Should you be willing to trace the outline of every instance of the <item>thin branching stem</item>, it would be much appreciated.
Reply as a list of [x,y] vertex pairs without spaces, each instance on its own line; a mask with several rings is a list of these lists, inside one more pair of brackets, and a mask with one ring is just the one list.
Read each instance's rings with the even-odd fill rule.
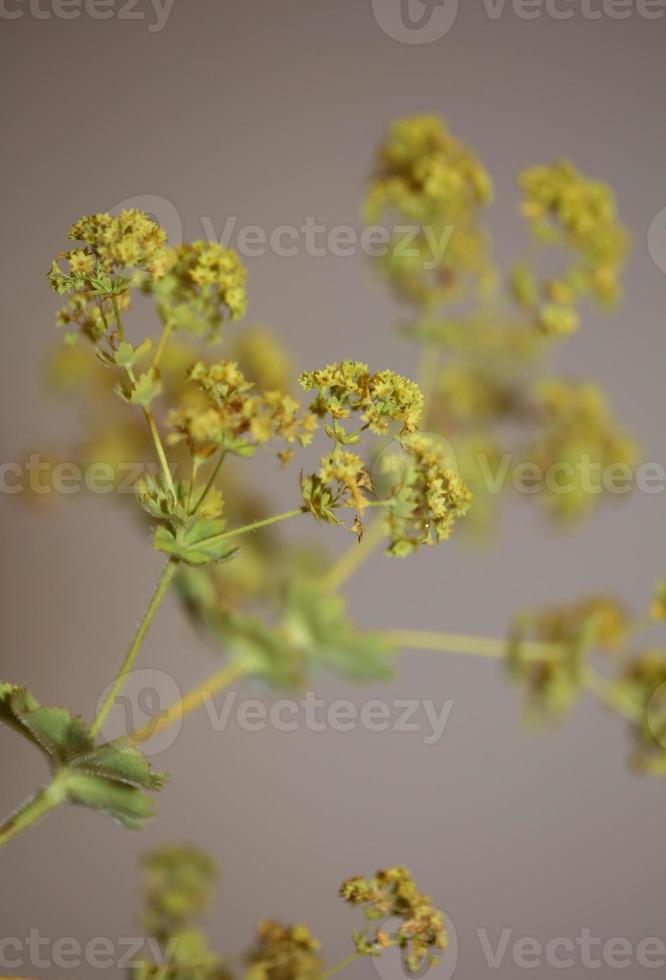
[[[396,645],[409,648],[456,654],[463,654],[500,659],[506,657],[507,641],[500,638],[453,633],[416,630],[384,630],[382,635]],[[525,656],[539,660],[551,658],[556,659],[562,655],[562,648],[559,644],[534,641],[527,641],[521,644],[521,651]]]
[[337,964],[330,968],[320,975],[319,980],[329,980],[327,979],[343,971],[359,959],[362,954],[358,952],[355,952]]
[[639,722],[643,715],[643,709],[624,692],[614,684],[603,677],[590,667],[586,666],[583,672],[583,681],[587,689],[596,696],[598,700],[632,723]]
[[165,565],[156,588],[141,622],[123,661],[121,668],[104,701],[91,728],[92,734],[97,736],[103,724],[135,661],[153,619],[161,604],[178,569],[179,560],[171,557]]
[[56,777],[50,784],[39,791],[16,810],[0,827],[0,847],[4,846],[17,835],[44,817],[63,802],[66,798],[63,789]]
[[[143,411],[162,471],[166,486],[175,498],[176,494],[175,486],[164,448],[154,416],[150,407],[143,405]],[[116,296],[112,294],[112,302],[115,321],[120,339],[124,339],[124,330]],[[130,381],[134,384],[136,380],[132,367],[128,367],[126,371]]]
[[228,664],[212,674],[190,691],[129,736],[130,740],[135,743],[141,743],[158,734],[200,707],[221,690],[238,680],[247,675],[247,669],[237,664]]
[[192,511],[192,515],[195,515],[205,501],[217,478],[226,455],[226,451],[222,450],[206,485]]

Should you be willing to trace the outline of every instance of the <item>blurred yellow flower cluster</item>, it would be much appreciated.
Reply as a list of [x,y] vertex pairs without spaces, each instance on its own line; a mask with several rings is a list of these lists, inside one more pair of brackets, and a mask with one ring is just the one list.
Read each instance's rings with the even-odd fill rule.
[[406,221],[415,223],[421,229],[409,241],[396,229],[383,265],[399,296],[431,309],[440,301],[463,294],[468,287],[487,288],[494,280],[494,271],[488,255],[488,241],[479,224],[479,210],[492,200],[492,183],[486,171],[473,153],[449,133],[443,121],[434,115],[397,120],[391,126],[386,139],[380,147],[376,167],[365,198],[364,215],[369,223],[396,218],[402,225]]
[[392,936],[380,928],[373,931],[356,934],[357,951],[362,955],[381,955],[384,949],[396,945],[402,952],[406,966],[412,974],[437,962],[438,957],[446,950],[448,943],[446,930],[442,913],[434,907],[430,898],[419,891],[409,871],[404,866],[395,866],[379,872],[372,878],[353,877],[342,883],[340,896],[350,903],[363,908],[369,920],[383,920],[397,918],[401,921]]
[[569,161],[562,160],[548,166],[538,166],[527,169],[520,176],[519,182],[522,192],[522,212],[539,242],[560,248],[571,257],[568,267],[559,276],[539,282],[528,267],[521,267],[515,272],[514,287],[515,296],[525,307],[535,309],[537,326],[547,335],[566,335],[577,329],[579,322],[578,303],[587,295],[603,305],[612,305],[620,295],[619,277],[625,261],[628,245],[627,232],[618,220],[613,192],[607,184],[584,177]]
[[226,318],[240,319],[247,310],[246,269],[235,252],[216,243],[199,241],[181,245],[170,251],[170,268],[168,274],[146,286],[156,296],[158,311],[162,320],[177,329],[203,336],[210,341],[219,339],[221,329]]
[[317,980],[323,972],[321,957],[319,952],[321,944],[313,937],[309,929],[305,925],[287,926],[269,920],[259,923],[256,944],[248,956],[249,969],[245,975],[245,980]]
[[593,510],[602,491],[608,488],[609,478],[624,474],[625,480],[640,459],[640,451],[635,439],[615,420],[605,393],[596,384],[558,380],[548,380],[540,383],[536,390],[536,409],[540,422],[536,437],[526,451],[526,456],[545,477],[543,503],[559,518],[566,521],[578,519]]
[[219,450],[243,456],[252,455],[258,447],[274,439],[290,444],[297,441],[303,446],[310,442],[318,423],[313,415],[306,413],[299,418],[299,403],[289,396],[278,391],[256,392],[253,384],[247,381],[236,363],[231,361],[219,361],[209,365],[199,360],[189,371],[188,379],[196,384],[205,397],[202,404],[195,404],[173,410],[168,417],[169,424],[176,432],[170,436],[169,443],[175,444],[184,438],[193,454],[203,461]]
[[466,514],[472,502],[472,494],[461,477],[453,467],[439,441],[427,434],[416,433],[403,438],[401,452],[383,454],[380,466],[389,477],[387,498],[391,503],[386,516],[390,535],[389,553],[397,557],[407,556],[423,544],[434,545],[449,538],[457,520]]

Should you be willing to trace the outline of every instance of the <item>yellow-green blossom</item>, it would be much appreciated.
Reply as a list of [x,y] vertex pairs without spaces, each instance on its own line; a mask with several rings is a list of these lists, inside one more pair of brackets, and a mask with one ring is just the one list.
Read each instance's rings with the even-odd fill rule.
[[569,266],[556,278],[538,283],[533,273],[527,269],[515,272],[513,282],[514,296],[520,304],[536,313],[536,323],[545,334],[564,335],[572,332],[578,327],[579,317],[575,308],[582,297],[588,296],[605,305],[613,304],[620,295],[620,277],[626,258],[629,237],[617,216],[615,198],[608,184],[586,178],[569,161],[561,160],[551,165],[535,166],[524,171],[519,178],[522,195],[522,212],[537,239],[549,245],[560,247],[570,255]]
[[473,153],[448,132],[443,121],[433,115],[401,119],[393,123],[386,139],[380,148],[376,167],[365,200],[365,216],[369,223],[394,216],[417,225],[416,233],[406,240],[404,233],[396,233],[390,241],[387,255],[381,261],[393,286],[402,297],[419,305],[431,307],[460,293],[468,283],[486,287],[494,281],[494,272],[488,257],[488,240],[479,225],[479,209],[492,199],[492,186],[489,176]]
[[235,362],[224,361],[208,364],[200,361],[191,368],[188,376],[207,397],[201,404],[191,404],[172,411],[169,416],[169,424],[176,430],[169,440],[173,444],[185,439],[195,456],[206,458],[219,449],[242,455],[252,455],[257,447],[275,439],[291,444],[307,445],[316,429],[316,419],[308,413],[299,417],[300,404],[288,395],[275,391],[255,393],[253,384],[247,381]]
[[382,951],[390,946],[396,946],[401,949],[407,968],[413,972],[434,964],[447,947],[448,939],[442,913],[434,907],[430,898],[419,891],[409,871],[404,866],[395,866],[379,872],[372,878],[353,877],[343,882],[340,889],[340,896],[350,903],[362,907],[368,920],[383,920],[397,917],[400,921],[393,935],[389,936],[381,928],[355,934],[357,951],[363,955],[381,955]]
[[148,285],[157,298],[158,310],[163,321],[178,329],[204,336],[211,341],[219,339],[222,327],[226,318],[239,319],[245,314],[247,306],[246,282],[247,272],[237,254],[217,243],[198,240],[192,243],[182,245],[170,252],[170,270],[160,281]]
[[305,391],[315,390],[317,394],[311,405],[311,411],[322,418],[329,413],[334,420],[346,420],[357,414],[366,428],[377,434],[386,434],[392,422],[401,423],[401,432],[414,432],[422,417],[423,397],[417,383],[387,370],[371,374],[366,363],[344,361],[315,371],[304,372],[299,379]]
[[258,928],[256,945],[248,956],[249,968],[245,980],[316,980],[323,972],[322,962],[319,954],[320,944],[312,935],[309,929],[304,925],[288,926],[272,921],[263,921]]
[[402,452],[384,455],[381,466],[388,477],[388,491],[383,495],[388,507],[387,524],[390,537],[388,554],[399,557],[406,556],[423,544],[434,545],[449,538],[457,519],[465,515],[472,501],[471,493],[458,473],[452,467],[445,451],[437,440],[428,435],[418,433],[403,438]]

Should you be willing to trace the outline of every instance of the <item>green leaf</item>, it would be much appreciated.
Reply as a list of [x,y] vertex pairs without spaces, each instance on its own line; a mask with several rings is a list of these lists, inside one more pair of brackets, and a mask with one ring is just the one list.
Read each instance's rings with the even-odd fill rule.
[[[151,516],[165,521],[175,527],[180,525],[188,526],[206,519],[218,518],[224,510],[224,502],[220,489],[213,487],[208,489],[205,500],[196,509],[196,514],[191,513],[189,484],[182,481],[175,485],[175,495],[164,483],[162,477],[148,476],[137,483],[136,490],[139,503]],[[192,498],[196,501],[204,488],[196,488]],[[219,528],[224,529],[222,523]]]
[[165,774],[154,772],[141,752],[123,738],[96,746],[92,734],[80,717],[71,715],[65,708],[42,707],[26,689],[8,684],[0,684],[0,721],[25,737],[47,756],[53,772],[68,801],[102,810],[128,828],[137,828],[152,812],[152,801],[141,790],[160,790],[166,779]]
[[65,708],[42,707],[26,689],[3,683],[0,687],[0,720],[21,734],[47,755],[54,764],[65,764],[78,753],[92,748],[93,740],[80,716],[72,717]]
[[213,520],[199,520],[188,526],[180,526],[175,529],[163,526],[156,528],[154,534],[154,548],[193,565],[205,565],[231,559],[238,549],[229,547],[228,541],[220,537],[224,533],[225,522],[218,519]]
[[267,627],[258,618],[234,614],[217,623],[217,634],[229,651],[231,659],[250,675],[261,678],[271,686],[290,689],[302,689],[307,679],[307,659],[304,651],[278,628]]
[[125,341],[121,341],[114,356],[114,361],[117,366],[126,368],[131,367],[147,356],[152,347],[152,341],[147,337],[138,348],[134,348],[133,345]]
[[306,652],[308,662],[312,667],[321,666],[337,671],[357,681],[371,681],[391,677],[391,661],[395,651],[393,645],[378,633],[359,631],[349,619],[344,598],[338,595],[332,594],[318,583],[302,580],[292,584],[288,595],[285,628],[289,636],[294,638]]
[[341,523],[333,511],[334,499],[331,489],[321,479],[317,474],[312,474],[306,477],[302,473],[300,481],[304,507],[318,520],[337,525]]
[[148,407],[151,403],[162,391],[162,383],[154,369],[150,369],[149,371],[141,374],[132,389],[129,399],[130,403],[144,407]]
[[112,742],[103,744],[92,751],[78,756],[70,761],[70,767],[107,780],[117,782],[138,788],[157,790],[163,787],[165,780],[164,774],[153,772],[145,756],[123,737]]
[[101,810],[128,829],[140,829],[144,821],[153,815],[153,804],[149,797],[132,787],[74,771],[67,773],[65,783],[68,802]]

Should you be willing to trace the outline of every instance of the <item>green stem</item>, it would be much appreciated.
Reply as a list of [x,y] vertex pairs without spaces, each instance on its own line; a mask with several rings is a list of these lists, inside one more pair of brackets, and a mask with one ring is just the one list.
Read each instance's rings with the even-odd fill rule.
[[231,537],[243,535],[291,518],[304,514],[304,508],[300,507],[289,511],[245,525],[235,529],[217,534],[211,536],[197,541],[197,545],[207,544],[213,541],[221,541]]
[[38,821],[51,811],[65,801],[65,795],[64,788],[58,783],[57,776],[48,786],[40,790],[13,813],[0,827],[0,847],[4,846],[14,837]]
[[[149,407],[145,406],[143,408],[145,418],[151,435],[166,484],[175,499],[177,496],[175,487],[169,465],[153,414]],[[132,373],[129,378],[133,381]]]
[[354,953],[349,956],[336,965],[321,974],[318,980],[324,980],[342,971],[352,964],[363,955],[355,951]]
[[643,715],[643,709],[622,691],[597,673],[591,667],[585,667],[583,674],[583,681],[588,690],[596,696],[600,701],[632,723],[639,722]]
[[171,558],[165,565],[157,586],[142,620],[126,655],[120,670],[92,726],[91,730],[93,735],[98,734],[107,716],[133,665],[154,617],[178,569],[179,559]]
[[112,303],[114,314],[119,336],[121,340],[124,340],[124,330],[121,317],[116,295],[112,293]]
[[332,591],[337,591],[366,560],[380,544],[385,534],[385,522],[379,517],[366,531],[360,542],[347,548],[340,558],[335,562],[325,576],[324,581],[326,587]]
[[[456,654],[456,653],[503,659],[506,655],[507,641],[502,639],[464,634],[422,631],[418,630],[384,630],[382,636],[399,646]],[[521,651],[529,658],[540,660],[547,658],[556,658],[561,655],[561,648],[557,643],[529,642],[521,643]]]
[[225,665],[171,705],[163,712],[151,719],[143,726],[129,735],[130,740],[135,743],[139,743],[153,737],[200,707],[207,698],[211,698],[225,687],[247,675],[247,669],[237,664]]
[[198,500],[192,512],[193,515],[197,513],[213,486],[226,456],[226,451],[222,450],[208,482]]
[[[148,406],[143,406],[143,411],[160,464],[166,485],[175,498],[177,494],[170,469],[159,433],[156,422],[151,410]],[[115,320],[119,336],[124,341],[124,330],[116,295],[111,296]],[[130,380],[134,384],[136,380],[132,367],[127,367],[126,372]],[[162,352],[163,346],[161,340],[153,367],[155,369]],[[164,333],[169,337],[166,327]],[[162,339],[166,342],[164,335]]]
[[164,326],[151,367],[155,370],[159,367],[160,362],[174,326],[172,321],[168,321]]

